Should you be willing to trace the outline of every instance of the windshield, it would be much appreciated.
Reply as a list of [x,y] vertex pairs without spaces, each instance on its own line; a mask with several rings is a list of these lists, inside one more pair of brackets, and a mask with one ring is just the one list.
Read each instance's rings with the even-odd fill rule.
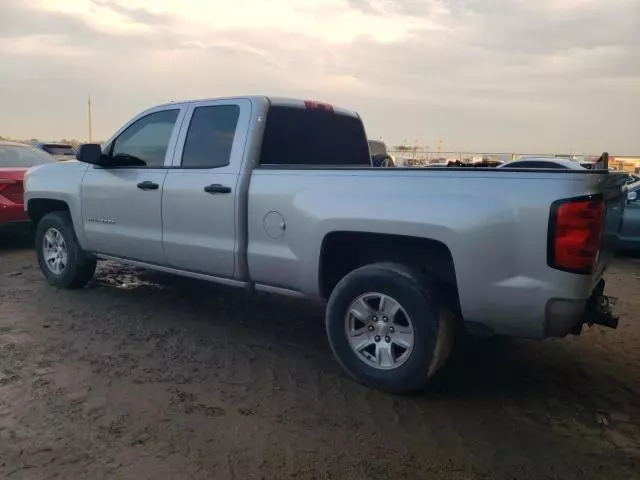
[[8,145],[0,145],[0,167],[28,167],[50,163],[54,163],[55,159],[48,154],[44,152],[28,146]]
[[72,145],[61,145],[43,144],[42,147],[43,150],[52,155],[56,155],[73,156],[75,155]]

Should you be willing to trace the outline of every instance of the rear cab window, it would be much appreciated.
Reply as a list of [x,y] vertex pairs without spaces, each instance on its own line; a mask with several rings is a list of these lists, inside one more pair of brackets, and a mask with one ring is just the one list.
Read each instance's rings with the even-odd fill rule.
[[273,105],[268,109],[260,159],[260,165],[271,166],[307,167],[322,166],[336,167],[343,166],[357,166],[364,167],[371,166],[369,148],[363,124],[359,117],[332,111],[334,109],[306,108]]

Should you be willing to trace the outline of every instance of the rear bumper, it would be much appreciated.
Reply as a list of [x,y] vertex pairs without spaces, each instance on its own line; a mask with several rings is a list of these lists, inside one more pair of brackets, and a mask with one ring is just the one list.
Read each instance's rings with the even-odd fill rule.
[[586,324],[591,325],[596,324],[612,328],[617,328],[618,323],[611,310],[608,298],[604,294],[605,282],[602,278],[596,286],[588,299],[584,300],[553,299],[548,302],[546,310],[546,327],[545,332],[547,337],[563,337],[570,333],[579,334],[583,325]]

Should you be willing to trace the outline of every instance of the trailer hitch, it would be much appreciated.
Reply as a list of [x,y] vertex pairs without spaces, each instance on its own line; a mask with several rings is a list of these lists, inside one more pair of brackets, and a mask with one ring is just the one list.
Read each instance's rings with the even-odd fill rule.
[[587,301],[580,323],[576,326],[577,334],[579,334],[584,324],[590,327],[594,325],[599,325],[613,329],[617,329],[619,322],[619,318],[613,315],[612,308],[612,304],[615,300],[614,298],[604,295],[604,289],[605,283],[602,279],[594,290],[591,296]]

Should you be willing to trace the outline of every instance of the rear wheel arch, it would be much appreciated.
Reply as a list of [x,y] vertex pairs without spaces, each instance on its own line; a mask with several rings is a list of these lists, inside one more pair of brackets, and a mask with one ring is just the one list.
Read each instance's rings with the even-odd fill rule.
[[327,300],[341,279],[351,272],[363,266],[378,263],[392,263],[405,266],[420,274],[423,279],[429,282],[432,288],[437,288],[444,298],[448,309],[460,318],[461,312],[455,267],[451,251],[443,242],[434,239],[400,235],[346,231],[335,231],[327,234],[322,240],[318,272],[318,284],[321,297]]

